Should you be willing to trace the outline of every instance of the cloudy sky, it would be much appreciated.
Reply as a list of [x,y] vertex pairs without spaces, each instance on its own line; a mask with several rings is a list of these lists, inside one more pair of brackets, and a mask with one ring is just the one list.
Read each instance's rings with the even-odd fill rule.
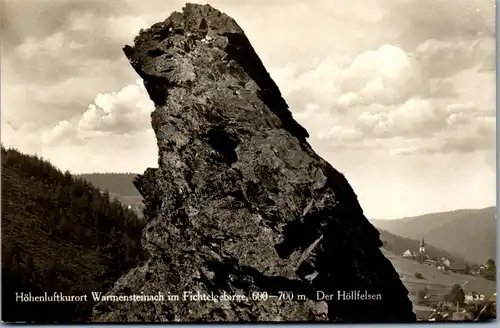
[[[285,0],[214,0],[209,3],[232,16],[244,30],[284,95],[295,117],[311,134],[310,142],[317,152],[345,175],[353,186],[368,217],[375,218],[391,218],[464,208],[486,207],[495,204],[495,71],[494,0]],[[2,50],[1,93],[1,135],[3,143],[27,153],[36,153],[51,160],[59,168],[76,172],[142,172],[148,166],[156,166],[157,149],[149,119],[153,106],[137,76],[122,53],[122,46],[131,43],[138,31],[166,18],[172,11],[181,9],[185,1],[140,0],[0,0]]]

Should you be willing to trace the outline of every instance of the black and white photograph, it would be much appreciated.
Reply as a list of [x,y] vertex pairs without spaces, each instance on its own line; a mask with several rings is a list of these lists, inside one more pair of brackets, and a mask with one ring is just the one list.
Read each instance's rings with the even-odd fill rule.
[[497,199],[496,102],[496,3],[492,0],[168,0],[0,0],[1,46],[1,227],[2,295],[1,320],[6,323],[44,324],[161,323],[352,323],[485,322],[496,320]]

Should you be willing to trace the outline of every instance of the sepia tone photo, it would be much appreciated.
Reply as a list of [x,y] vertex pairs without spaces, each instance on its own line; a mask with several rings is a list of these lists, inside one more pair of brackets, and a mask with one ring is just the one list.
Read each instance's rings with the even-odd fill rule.
[[496,320],[496,122],[495,3],[491,0],[250,0],[179,1],[141,0],[1,0],[1,157],[2,321],[10,323],[249,323],[333,322],[338,323],[397,323],[459,321],[480,322]]

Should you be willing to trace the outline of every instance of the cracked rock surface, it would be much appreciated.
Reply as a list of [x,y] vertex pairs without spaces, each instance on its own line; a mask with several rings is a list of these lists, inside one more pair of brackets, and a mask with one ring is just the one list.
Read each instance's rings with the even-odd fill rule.
[[[175,12],[166,20],[140,32],[132,46],[125,46],[124,52],[141,78],[156,108],[151,117],[159,151],[158,168],[148,168],[134,183],[143,196],[146,207],[144,213],[149,222],[143,232],[142,244],[150,258],[121,278],[107,295],[178,295],[181,299],[158,302],[101,302],[94,308],[93,322],[152,321],[302,321],[315,320],[373,322],[416,321],[407,292],[390,262],[381,254],[379,233],[366,219],[355,194],[345,177],[315,153],[307,141],[308,132],[294,120],[285,101],[242,30],[233,19],[208,5],[187,4],[181,12]],[[244,295],[246,299],[215,302],[182,300],[185,293]],[[380,294],[380,300],[337,300],[338,291]],[[270,297],[266,300],[252,299],[256,292],[278,295],[280,291],[294,293],[294,301]],[[317,298],[319,292],[336,296],[330,300]]]

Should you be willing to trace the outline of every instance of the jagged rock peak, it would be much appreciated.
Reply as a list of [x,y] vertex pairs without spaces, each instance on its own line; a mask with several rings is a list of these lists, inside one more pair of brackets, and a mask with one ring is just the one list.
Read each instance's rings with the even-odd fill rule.
[[[147,88],[151,98],[156,104],[164,104],[168,86],[181,85],[189,87],[193,81],[201,76],[214,77],[220,74],[230,73],[235,74],[246,72],[249,87],[259,88],[261,97],[267,98],[268,105],[283,122],[284,126],[297,137],[303,140],[309,136],[306,130],[294,120],[277,86],[270,76],[242,30],[233,19],[208,5],[188,4],[183,9],[182,13],[174,12],[168,19],[161,23],[154,24],[151,28],[141,32],[136,38],[134,47],[125,46],[124,51],[138,74],[148,83],[160,82],[161,86],[155,85]],[[212,48],[213,61],[222,62],[217,67],[193,67],[194,62],[181,59],[194,58],[203,53],[201,46]],[[150,65],[151,61],[158,65]]]
[[[187,4],[182,13],[175,12],[166,20],[140,33],[133,47],[127,45],[123,50],[136,71],[143,79],[147,90],[156,107],[151,116],[159,150],[158,169],[149,168],[133,182],[143,196],[146,207],[144,213],[149,222],[143,232],[142,244],[149,256],[148,261],[133,269],[116,283],[108,295],[164,295],[164,302],[101,302],[94,308],[93,321],[296,321],[319,320],[362,321],[416,321],[407,292],[391,264],[381,253],[379,233],[366,219],[355,194],[344,176],[314,152],[306,140],[308,133],[293,118],[286,103],[242,30],[233,19],[208,5]],[[196,301],[183,298],[187,293],[209,295],[241,295],[243,299]],[[351,295],[365,294],[380,295],[378,300],[338,300],[338,291]],[[279,296],[281,291],[294,296],[293,301],[272,297],[263,301],[264,295]],[[335,296],[330,299],[317,299],[323,294]]]

